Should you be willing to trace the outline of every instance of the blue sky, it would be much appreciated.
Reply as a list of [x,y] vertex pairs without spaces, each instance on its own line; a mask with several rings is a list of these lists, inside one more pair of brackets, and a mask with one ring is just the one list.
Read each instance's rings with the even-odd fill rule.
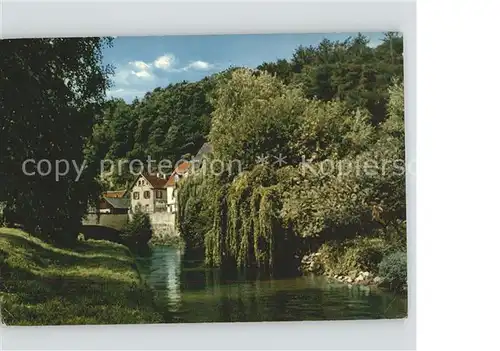
[[[104,64],[112,64],[115,68],[115,74],[113,78],[114,85],[108,92],[108,97],[122,98],[129,103],[136,97],[140,98],[147,92],[157,87],[164,87],[171,83],[183,81],[197,81],[208,75],[221,71],[231,66],[241,66],[254,68],[264,62],[274,61],[281,58],[289,59],[299,45],[315,45],[325,38],[332,40],[343,40],[350,36],[354,36],[358,33],[340,33],[335,34],[286,34],[264,35],[219,35],[135,37],[119,37],[115,39],[113,47],[104,49]],[[370,45],[377,45],[383,37],[383,33],[362,33],[370,38]]]

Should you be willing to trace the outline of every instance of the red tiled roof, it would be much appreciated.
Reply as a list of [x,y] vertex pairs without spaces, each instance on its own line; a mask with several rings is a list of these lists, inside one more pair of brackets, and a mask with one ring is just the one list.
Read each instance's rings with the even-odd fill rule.
[[174,170],[169,178],[167,183],[166,186],[174,186],[175,184],[175,176],[176,174],[181,176],[185,173],[186,173],[189,168],[191,164],[190,162],[183,162]]
[[157,177],[156,175],[144,174],[143,175],[153,187],[153,188],[158,189],[164,188],[167,184],[168,180],[163,178]]
[[181,175],[187,171],[191,164],[190,162],[182,162],[174,171],[174,173]]
[[166,186],[174,186],[175,184],[175,174],[172,174],[169,178],[167,183]]

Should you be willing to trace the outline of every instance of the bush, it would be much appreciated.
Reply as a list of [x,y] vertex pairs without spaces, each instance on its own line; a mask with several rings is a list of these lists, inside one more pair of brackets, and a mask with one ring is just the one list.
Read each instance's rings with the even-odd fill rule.
[[383,278],[385,282],[389,284],[391,289],[398,290],[404,289],[407,284],[407,256],[406,252],[399,251],[388,255],[383,258],[379,266],[379,275]]
[[348,274],[353,271],[364,271],[375,272],[385,253],[390,249],[390,245],[382,238],[375,237],[371,238],[367,237],[357,237],[353,239],[345,241],[339,245],[332,245],[330,251],[330,258],[326,264],[334,274]]
[[151,239],[153,232],[151,222],[148,214],[140,212],[134,214],[132,219],[127,225],[123,231],[120,236],[124,243],[129,246],[136,248],[146,246]]

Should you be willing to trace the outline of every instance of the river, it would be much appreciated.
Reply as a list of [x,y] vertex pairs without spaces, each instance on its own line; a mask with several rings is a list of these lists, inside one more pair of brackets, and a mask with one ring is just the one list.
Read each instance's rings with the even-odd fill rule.
[[362,286],[350,286],[330,283],[324,277],[308,276],[280,279],[239,274],[226,275],[218,269],[208,269],[203,267],[200,262],[185,260],[180,249],[164,246],[155,246],[150,254],[137,257],[138,267],[143,278],[158,294],[160,305],[174,322],[218,322],[328,320],[397,318],[407,317],[407,299],[402,296]]

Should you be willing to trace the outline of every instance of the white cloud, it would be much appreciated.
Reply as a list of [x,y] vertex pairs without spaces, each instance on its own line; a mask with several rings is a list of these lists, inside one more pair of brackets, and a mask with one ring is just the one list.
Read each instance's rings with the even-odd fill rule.
[[131,70],[127,67],[122,67],[120,66],[116,68],[115,74],[113,80],[115,84],[120,85],[128,85],[132,83],[130,80],[132,74],[132,70]]
[[153,63],[156,68],[164,70],[168,70],[171,69],[174,63],[175,59],[174,55],[169,54],[165,54],[165,55],[158,57]]
[[191,63],[184,68],[184,70],[194,69],[195,70],[207,70],[213,67],[213,65],[207,62],[198,60],[198,61],[191,62]]
[[129,64],[134,66],[135,67],[140,70],[148,70],[150,67],[151,66],[143,61],[132,61],[134,62],[129,62]]
[[149,72],[145,70],[141,70],[143,71],[132,71],[131,73],[140,78],[150,79],[153,78],[152,74]]
[[175,67],[177,62],[175,56],[172,54],[165,54],[158,57],[154,60],[150,62],[143,61],[141,60],[131,61],[124,65],[118,66],[115,75],[114,80],[117,85],[134,85],[143,81],[150,81],[161,78],[164,78],[165,73],[170,72],[184,72],[192,70],[201,71],[207,71],[215,66],[205,61],[198,60],[190,62],[188,65],[179,68]]
[[153,78],[153,77],[150,71],[151,67],[151,65],[143,61],[132,61],[134,62],[129,62],[129,65],[137,69],[138,70],[132,70],[131,69],[130,74],[134,75],[139,78],[149,79]]
[[110,98],[122,98],[127,100],[131,100],[135,98],[136,97],[140,98],[144,96],[147,91],[148,90],[132,89],[128,89],[118,88],[120,89],[109,90],[107,93],[107,97]]
[[166,53],[150,61],[140,60],[132,61],[116,66],[115,74],[113,80],[114,86],[113,90],[108,91],[108,96],[121,97],[130,100],[136,96],[143,96],[146,92],[151,90],[160,85],[165,85],[171,79],[168,79],[170,74],[182,74],[182,72],[195,71],[207,71],[217,66],[208,62],[199,60],[181,64],[173,54]]

